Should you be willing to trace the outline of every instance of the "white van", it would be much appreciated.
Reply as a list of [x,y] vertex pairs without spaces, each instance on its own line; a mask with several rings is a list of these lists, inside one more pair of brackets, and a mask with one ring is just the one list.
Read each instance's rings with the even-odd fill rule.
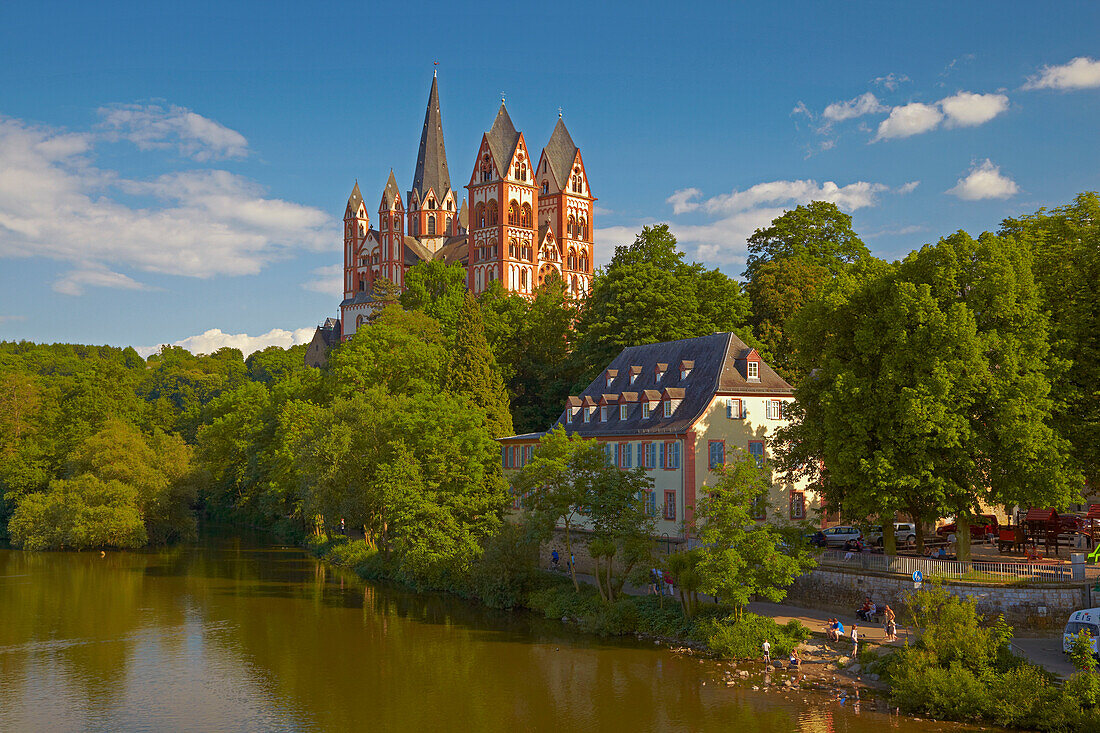
[[1083,630],[1088,632],[1091,637],[1091,646],[1094,657],[1100,655],[1098,648],[1098,638],[1100,638],[1100,607],[1075,611],[1070,617],[1063,632],[1063,653],[1069,652],[1078,633]]

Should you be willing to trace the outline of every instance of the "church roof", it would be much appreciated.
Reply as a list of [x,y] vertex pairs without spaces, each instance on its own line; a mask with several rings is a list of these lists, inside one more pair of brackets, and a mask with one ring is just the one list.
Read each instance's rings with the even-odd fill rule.
[[418,154],[413,183],[412,190],[418,193],[420,200],[424,200],[429,189],[433,189],[437,197],[441,199],[451,187],[447,165],[438,92],[437,79],[433,77]]
[[382,197],[382,208],[389,209],[395,201],[400,205],[401,196],[392,168],[391,169]]
[[458,225],[464,229],[469,229],[469,212],[467,203],[465,197],[461,204],[458,216]]
[[503,101],[496,117],[487,135],[488,142],[490,149],[498,168],[505,168],[510,164],[512,156],[518,143],[520,135],[514,126]]
[[574,143],[560,116],[550,138],[542,153],[546,158],[559,187],[564,187],[567,180],[578,149]]
[[349,197],[346,211],[351,212],[355,212],[363,202],[362,196],[359,188],[357,180]]
[[404,238],[404,263],[409,266],[416,264],[422,261],[429,261],[433,259],[431,251],[426,248],[420,241],[413,237],[406,235]]
[[460,264],[464,266],[468,263],[469,248],[467,235],[458,235],[446,239],[443,245],[434,255],[432,259],[441,260],[447,264]]

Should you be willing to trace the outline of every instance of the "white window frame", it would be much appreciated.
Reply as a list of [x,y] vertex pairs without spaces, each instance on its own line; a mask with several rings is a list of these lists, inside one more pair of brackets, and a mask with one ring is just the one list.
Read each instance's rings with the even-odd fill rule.
[[664,417],[671,417],[673,413],[673,409],[672,400],[670,399],[664,401]]
[[607,408],[605,404],[604,406],[600,406],[600,422],[602,423],[607,421]]
[[620,412],[619,419],[624,420],[628,419],[628,405],[622,404],[620,407]]
[[589,423],[591,415],[590,408],[583,408],[582,419],[583,423]]
[[727,399],[727,417],[730,419],[742,419],[744,416],[744,402],[741,398],[735,397],[731,397]]
[[767,409],[767,418],[776,420],[781,419],[782,413],[782,402],[779,400],[768,400]]
[[644,419],[650,417],[651,409],[651,404],[648,400],[642,403],[642,418]]
[[747,361],[747,378],[750,380],[759,380],[759,361]]

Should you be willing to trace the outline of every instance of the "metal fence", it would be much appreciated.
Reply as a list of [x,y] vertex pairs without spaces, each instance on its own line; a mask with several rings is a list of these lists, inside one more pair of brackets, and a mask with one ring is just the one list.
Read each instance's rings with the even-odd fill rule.
[[938,577],[948,579],[972,580],[980,582],[1010,582],[1018,580],[1026,580],[1048,582],[1085,581],[1085,567],[1083,563],[1072,565],[1058,564],[939,560],[930,558],[901,556],[890,556],[882,554],[849,552],[841,550],[825,550],[819,558],[820,565],[853,568],[912,577],[917,570],[926,578]]

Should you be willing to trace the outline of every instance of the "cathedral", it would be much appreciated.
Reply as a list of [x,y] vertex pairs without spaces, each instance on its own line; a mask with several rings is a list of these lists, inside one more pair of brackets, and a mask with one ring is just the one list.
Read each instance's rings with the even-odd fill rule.
[[374,281],[382,277],[402,288],[407,270],[419,262],[436,259],[465,268],[467,288],[476,295],[498,280],[506,291],[529,297],[552,272],[558,273],[574,296],[588,291],[593,271],[593,201],[581,154],[559,114],[553,133],[535,163],[522,132],[516,130],[503,101],[489,130],[483,134],[463,194],[453,189],[445,148],[437,79],[433,76],[411,189],[402,197],[392,169],[381,195],[374,224],[356,181],[344,213],[343,292],[339,319],[328,319],[313,340],[320,349],[351,337],[369,314]]

